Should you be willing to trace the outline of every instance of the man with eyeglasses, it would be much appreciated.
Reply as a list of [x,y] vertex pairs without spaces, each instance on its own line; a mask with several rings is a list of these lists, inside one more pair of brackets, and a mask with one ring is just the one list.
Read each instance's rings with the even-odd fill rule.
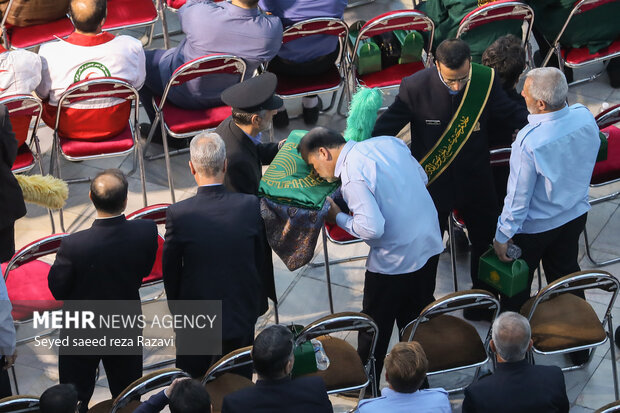
[[[373,131],[373,136],[394,136],[409,122],[411,130],[411,153],[422,165],[429,178],[428,190],[436,206],[442,232],[447,229],[447,218],[455,208],[466,224],[471,245],[471,276],[473,288],[489,289],[477,279],[479,257],[487,250],[493,239],[499,209],[489,159],[489,137],[487,131],[487,122],[491,117],[514,129],[519,129],[527,123],[527,110],[513,102],[506,94],[491,69],[471,62],[469,46],[463,40],[451,39],[442,42],[436,50],[434,67],[429,67],[403,79],[396,100],[378,120]],[[466,317],[473,320],[487,319],[486,312],[466,311]]]

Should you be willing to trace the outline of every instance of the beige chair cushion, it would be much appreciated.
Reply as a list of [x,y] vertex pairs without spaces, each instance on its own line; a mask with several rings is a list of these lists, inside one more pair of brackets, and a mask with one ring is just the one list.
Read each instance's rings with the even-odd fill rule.
[[213,412],[216,413],[220,412],[222,408],[223,399],[226,395],[247,387],[255,385],[249,378],[232,373],[225,373],[206,384],[206,388],[211,398]]
[[[112,408],[113,402],[112,398],[98,403],[90,408],[86,413],[109,413]],[[137,409],[140,406],[141,402],[136,400],[131,400],[128,405],[121,409],[117,410],[117,413],[130,413]]]
[[344,340],[329,336],[322,336],[317,338],[322,342],[325,351],[330,361],[328,369],[309,374],[306,376],[317,376],[323,378],[328,391],[363,385],[368,379],[362,362],[358,354],[356,349]]
[[[552,298],[538,305],[530,322],[532,330],[532,337],[535,348],[541,351],[553,351],[601,342],[605,339],[606,334],[596,313],[586,301],[570,293],[565,293]],[[527,317],[533,303],[534,297],[525,303],[521,310],[522,314]]]
[[[433,372],[472,365],[485,361],[487,356],[482,340],[473,326],[460,318],[448,315],[440,315],[427,322],[420,324],[413,339],[421,344],[429,362],[429,372]],[[408,338],[411,331],[411,326],[403,333],[403,342]]]

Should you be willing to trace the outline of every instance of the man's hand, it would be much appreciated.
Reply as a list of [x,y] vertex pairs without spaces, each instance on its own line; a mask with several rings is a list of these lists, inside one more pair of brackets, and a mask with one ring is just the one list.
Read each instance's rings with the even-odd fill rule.
[[5,365],[3,366],[3,370],[7,370],[12,367],[15,363],[17,356],[17,351],[15,351],[13,355],[9,356],[5,356]]
[[278,142],[278,150],[280,150],[285,143],[287,139],[282,139],[282,140]]
[[176,384],[184,380],[188,380],[191,378],[187,377],[179,377],[181,378],[176,378],[171,384],[170,386],[166,387],[165,391],[164,391],[167,398],[169,399],[172,391]]
[[325,218],[325,221],[331,224],[335,224],[336,222],[336,217],[338,213],[342,212],[339,206],[334,202],[332,198],[326,196],[326,200],[330,203],[330,207],[327,214]]
[[507,243],[501,243],[494,239],[493,242],[493,247],[498,258],[503,262],[511,262],[514,260],[506,255],[508,244],[512,242],[511,238]]

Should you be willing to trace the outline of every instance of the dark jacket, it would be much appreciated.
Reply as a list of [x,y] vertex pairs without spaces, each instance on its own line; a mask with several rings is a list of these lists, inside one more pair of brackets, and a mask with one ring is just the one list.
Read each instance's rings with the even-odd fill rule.
[[26,214],[26,208],[21,189],[11,170],[16,157],[18,148],[16,139],[12,129],[7,108],[3,105],[0,105],[0,229],[7,227]]
[[220,185],[199,187],[196,196],[170,206],[167,211],[165,244],[163,250],[163,270],[165,289],[169,300],[222,300],[222,327],[223,339],[242,337],[252,332],[259,313],[259,303],[261,295],[260,271],[263,258],[264,242],[258,199],[252,195],[233,193]]
[[334,411],[329,400],[323,379],[316,377],[303,377],[292,380],[288,377],[280,380],[259,380],[255,386],[244,388],[224,397],[222,413],[244,413],[248,412],[259,413],[329,413]]
[[553,366],[531,365],[526,360],[498,364],[494,374],[487,376],[472,384],[466,389],[462,409],[463,413],[494,413],[498,412],[507,413],[560,413],[569,411],[569,405],[563,373],[559,367]]
[[[378,120],[373,131],[372,136],[388,135],[393,137],[409,122],[411,126],[411,153],[419,162],[430,151],[439,139],[457,110],[463,97],[465,88],[455,95],[451,95],[448,88],[441,82],[436,67],[430,67],[403,79],[401,83],[399,93],[394,102]],[[473,132],[452,163],[428,188],[438,210],[448,210],[459,200],[467,198],[468,194],[477,193],[480,185],[492,186],[489,153],[488,120],[492,118],[498,119],[513,129],[519,129],[527,123],[528,111],[510,99],[503,90],[496,77],[485,107],[479,119],[479,130]]]
[[157,228],[155,222],[148,220],[128,221],[122,216],[112,218],[95,220],[91,228],[75,233],[63,239],[48,277],[49,288],[56,299],[61,300],[140,300],[139,290],[143,278],[149,275],[155,260],[157,249]]

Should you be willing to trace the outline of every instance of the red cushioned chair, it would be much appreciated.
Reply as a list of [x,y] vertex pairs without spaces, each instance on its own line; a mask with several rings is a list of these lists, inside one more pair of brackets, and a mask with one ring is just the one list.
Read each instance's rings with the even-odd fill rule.
[[[572,24],[571,19],[578,14],[585,13],[611,2],[620,1],[620,0],[581,0],[576,2],[562,29],[558,34],[544,60],[542,66],[546,66],[555,51],[562,71],[565,65],[570,68],[579,68],[592,63],[608,61],[613,58],[620,56],[620,38],[615,40],[611,45],[592,54],[589,52],[588,47],[575,48],[561,47],[560,40],[566,29]],[[587,78],[571,82],[569,85],[573,85],[593,80],[603,73],[604,69],[600,72]]]
[[147,46],[151,43],[154,25],[158,18],[158,14],[155,6],[152,0],[107,0],[107,15],[103,27],[103,31],[110,31],[131,28],[146,26],[151,26],[148,30],[148,41]]
[[[51,265],[38,259],[56,253],[60,247],[61,242],[68,234],[62,233],[44,237],[25,246],[15,253],[8,263],[2,264],[1,269],[5,281],[9,299],[12,305],[12,317],[17,330],[20,325],[26,324],[32,321],[34,311],[49,311],[61,309],[64,303],[55,299],[49,289],[48,284],[48,276]],[[17,340],[16,345],[27,343],[33,341],[35,336]],[[17,394],[19,393],[14,366],[12,366]],[[40,337],[52,334],[55,330],[49,330],[45,333],[36,335]]]
[[[522,33],[522,46],[527,49],[529,65],[533,67],[533,58],[529,38],[532,30],[534,19],[534,13],[530,6],[519,1],[507,0],[500,0],[488,3],[476,8],[469,13],[461,20],[457,33],[456,38],[460,38],[465,34],[469,32],[474,31],[479,27],[489,23],[508,20],[518,20],[524,23],[524,27]],[[510,33],[498,31],[493,40]]]
[[[37,163],[42,176],[44,174],[41,159],[40,143],[37,136],[37,132],[42,114],[42,104],[39,99],[31,95],[12,95],[0,99],[0,103],[7,107],[13,130],[17,139],[19,144],[17,156],[13,165],[12,173],[22,173],[30,171]],[[48,210],[50,217],[52,229],[52,233],[55,233],[55,227],[52,210]],[[32,130],[30,128],[32,122]]]
[[[201,132],[214,130],[221,122],[230,116],[232,112],[230,106],[219,106],[203,109],[186,109],[176,106],[167,100],[168,94],[171,88],[183,84],[188,81],[196,78],[213,74],[235,74],[240,76],[239,82],[243,81],[246,65],[242,59],[228,54],[211,54],[190,61],[182,65],[175,70],[167,84],[161,97],[157,96],[153,97],[153,104],[156,114],[150,130],[145,148],[145,154],[158,124],[161,120],[163,126],[161,130],[168,181],[172,202],[175,202],[174,188],[170,164],[170,155],[188,151],[188,149],[180,150],[170,153],[168,149],[167,135],[180,139],[192,137]],[[161,158],[161,155],[147,157],[148,160]]]
[[[616,105],[599,114],[596,118],[597,123],[602,132],[608,134],[608,152],[607,159],[596,163],[594,168],[590,186],[592,188],[600,187],[613,184],[620,181],[620,129],[613,124],[620,122],[620,105]],[[586,229],[584,229],[584,236],[587,256],[592,263],[599,266],[615,263],[620,261],[620,257],[618,257],[603,261],[597,261],[592,257],[590,245]],[[620,195],[620,190],[615,192],[589,201],[592,206],[604,202],[615,199]]]
[[334,309],[331,284],[331,278],[330,265],[333,265],[356,260],[367,259],[367,255],[363,255],[333,260],[329,260],[327,244],[327,240],[337,245],[346,245],[358,243],[364,241],[361,239],[353,236],[337,225],[325,222],[322,232],[322,236],[324,257],[324,262],[314,264],[310,262],[309,267],[316,267],[325,266],[326,272],[326,276],[330,309],[330,313],[334,315]]
[[386,90],[398,88],[403,78],[412,74],[429,66],[432,61],[431,53],[434,31],[434,24],[430,18],[420,11],[410,10],[398,10],[381,14],[365,23],[360,30],[354,45],[352,56],[357,56],[357,50],[361,45],[361,41],[380,34],[396,30],[404,30],[408,31],[415,30],[419,32],[429,32],[428,43],[425,45],[426,57],[423,61],[403,64],[396,64],[380,71],[363,75],[358,75],[354,64],[351,65],[351,71],[357,85],[361,84],[370,88],[378,88],[382,90]]
[[[60,155],[70,161],[79,161],[134,154],[133,167],[129,174],[132,174],[139,165],[144,207],[147,206],[146,185],[143,161],[138,136],[139,131],[138,122],[138,115],[139,99],[137,90],[127,82],[121,79],[109,77],[104,77],[77,82],[67,88],[60,98],[56,108],[54,134],[50,166],[50,174],[56,172],[56,176],[61,178]],[[76,103],[82,103],[92,99],[118,99],[119,103],[109,107],[89,109],[78,109],[69,105]],[[92,136],[109,134],[111,125],[120,125],[121,131],[117,134],[101,139],[90,139],[86,140],[76,139],[72,136],[73,130],[78,134],[83,134],[85,129]],[[89,181],[90,178],[67,180],[68,183]],[[64,231],[63,213],[60,209],[61,227]],[[123,122],[126,126],[122,130]]]
[[348,27],[342,19],[334,18],[314,18],[299,22],[286,29],[283,34],[283,44],[304,37],[316,35],[324,35],[337,36],[339,40],[339,64],[335,64],[328,72],[319,75],[299,77],[278,74],[278,82],[276,93],[284,99],[298,98],[306,96],[332,93],[332,98],[328,107],[321,109],[325,112],[330,111],[335,104],[338,90],[343,86],[345,87],[340,100],[341,104],[345,95],[349,96],[348,82],[346,82],[347,70],[344,61],[344,54],[348,37]]
[[[143,219],[152,220],[158,225],[165,225],[166,219],[166,212],[170,204],[163,203],[149,206],[133,212],[127,215],[127,219],[130,220]],[[163,283],[162,257],[164,238],[161,234],[158,234],[158,246],[155,263],[149,275],[142,280],[142,287],[147,287],[153,285]],[[148,299],[142,300],[142,303],[146,303],[158,300],[164,295],[165,291],[164,289],[157,296]]]

